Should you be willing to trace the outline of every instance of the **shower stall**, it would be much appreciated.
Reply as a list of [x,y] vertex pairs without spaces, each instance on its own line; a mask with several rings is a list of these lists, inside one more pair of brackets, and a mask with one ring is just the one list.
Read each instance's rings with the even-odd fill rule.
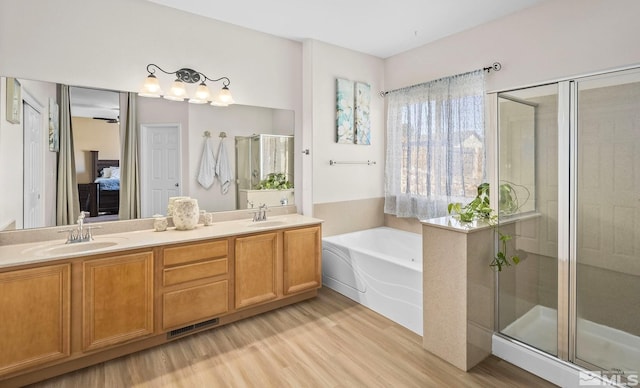
[[562,386],[599,385],[603,376],[610,383],[632,386],[638,385],[640,370],[640,69],[628,69],[566,80],[559,82],[490,94],[497,109],[498,134],[497,138],[498,154],[495,173],[501,188],[493,194],[497,202],[505,189],[515,198],[516,206],[500,210],[498,231],[512,236],[508,248],[510,254],[516,254],[523,260],[520,264],[503,269],[497,276],[495,354]]

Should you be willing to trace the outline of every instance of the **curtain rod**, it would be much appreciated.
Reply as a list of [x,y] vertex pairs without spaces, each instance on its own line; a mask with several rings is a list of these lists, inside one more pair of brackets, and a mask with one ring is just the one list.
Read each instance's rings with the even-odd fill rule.
[[[500,62],[494,62],[491,66],[483,67],[482,70],[486,71],[488,74],[491,70],[496,71],[500,71],[502,66]],[[405,89],[411,88],[415,86],[422,85],[420,84],[415,84],[417,85],[413,85],[388,91],[380,91],[379,94],[381,97],[385,97],[387,94]],[[433,81],[429,81],[427,82],[431,82]]]

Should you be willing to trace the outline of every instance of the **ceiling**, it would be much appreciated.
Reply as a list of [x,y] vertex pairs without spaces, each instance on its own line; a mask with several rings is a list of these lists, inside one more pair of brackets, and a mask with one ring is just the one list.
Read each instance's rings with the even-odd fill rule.
[[378,57],[385,58],[496,19],[549,0],[353,0],[270,0],[147,0],[155,3],[292,40],[314,39]]
[[71,115],[75,117],[80,117],[93,118],[105,120],[117,120],[119,115],[119,93],[112,91],[87,88],[77,87],[69,87],[71,107]]
[[[549,0],[343,0],[324,0],[320,1],[300,0],[147,0],[158,4],[292,40],[313,39],[382,58],[386,58],[411,49]],[[118,94],[108,91],[76,88],[71,91],[72,115],[106,119],[117,119],[119,113]]]

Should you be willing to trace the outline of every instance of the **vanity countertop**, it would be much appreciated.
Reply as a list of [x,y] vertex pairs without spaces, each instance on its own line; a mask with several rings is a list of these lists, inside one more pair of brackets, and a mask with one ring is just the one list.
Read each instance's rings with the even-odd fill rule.
[[299,227],[321,223],[323,220],[297,214],[286,214],[288,215],[273,216],[265,221],[252,222],[248,219],[242,219],[218,222],[208,226],[199,225],[193,230],[180,231],[170,227],[166,231],[160,232],[149,229],[130,232],[96,235],[93,241],[80,243],[66,244],[64,239],[8,245],[0,246],[0,269],[8,267],[107,253],[187,242],[242,235],[279,229]]

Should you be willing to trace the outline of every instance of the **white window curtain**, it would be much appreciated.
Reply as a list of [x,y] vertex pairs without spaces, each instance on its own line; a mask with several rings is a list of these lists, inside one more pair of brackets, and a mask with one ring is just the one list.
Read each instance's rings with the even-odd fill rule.
[[483,182],[485,173],[484,118],[484,70],[476,71],[445,78],[391,92],[387,95],[388,101],[386,164],[385,177],[385,213],[403,217],[426,219],[447,215],[447,205],[451,202],[467,202],[476,195],[478,185]]

